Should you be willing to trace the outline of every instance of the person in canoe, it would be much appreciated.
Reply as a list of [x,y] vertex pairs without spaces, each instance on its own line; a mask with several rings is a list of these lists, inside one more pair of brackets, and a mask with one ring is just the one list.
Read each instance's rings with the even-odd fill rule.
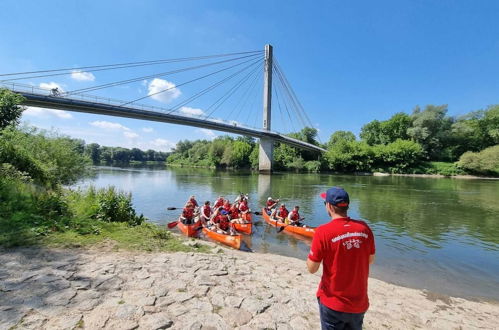
[[194,195],[192,195],[187,202],[186,205],[186,207],[188,203],[191,203],[192,204],[194,208],[198,208],[199,205],[198,204],[196,200]]
[[250,222],[245,219],[248,219],[248,213],[249,215],[251,211],[249,208],[247,204],[247,200],[242,201],[239,206],[240,217],[242,222],[240,223],[248,223]]
[[195,221],[195,212],[194,207],[192,203],[188,202],[184,208],[180,217],[179,216],[179,221],[180,221],[184,224],[193,224]]
[[223,196],[219,196],[217,200],[215,202],[213,208],[216,210],[218,210],[219,207],[223,206],[225,201]]
[[284,223],[286,219],[289,214],[289,212],[286,207],[285,204],[281,204],[280,208],[275,212],[275,218],[279,221],[280,221]]
[[302,227],[303,225],[300,221],[304,219],[305,218],[301,218],[299,212],[299,206],[295,206],[293,210],[291,211],[286,219],[286,223],[291,225],[296,226]]
[[219,233],[229,235],[235,235],[235,231],[232,227],[230,222],[228,213],[225,209],[221,208],[222,209],[219,209],[217,214],[212,221],[214,225],[215,229],[211,229]]
[[231,207],[229,211],[229,216],[231,220],[231,223],[240,223],[240,213],[236,203],[234,203]]
[[201,209],[200,218],[203,224],[206,225],[207,225],[208,221],[210,221],[212,216],[212,210],[210,206],[210,202],[208,201],[206,201]]
[[273,212],[272,211],[277,205],[279,201],[279,199],[275,200],[274,201],[272,197],[268,197],[266,204],[266,210],[269,215]]
[[224,204],[223,205],[223,209],[228,213],[230,213],[231,205],[229,201],[230,200],[225,200]]
[[236,197],[235,202],[237,204],[241,203],[242,201],[246,201],[247,203],[248,199],[248,196],[242,193],[241,193]]

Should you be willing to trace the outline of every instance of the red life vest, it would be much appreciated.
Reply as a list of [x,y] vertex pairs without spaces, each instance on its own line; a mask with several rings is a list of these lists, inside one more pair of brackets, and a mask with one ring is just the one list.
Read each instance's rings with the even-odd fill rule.
[[204,205],[202,211],[203,211],[203,215],[208,218],[211,216],[212,212],[211,208],[207,205]]
[[248,211],[246,210],[250,210],[249,209],[246,203],[241,203],[240,207],[239,205],[239,210],[243,212]]
[[215,217],[214,222],[219,224],[220,229],[227,231],[229,228],[230,222],[227,216],[225,215],[220,214]]
[[296,221],[300,219],[300,216],[298,212],[292,211],[289,214],[289,219],[295,221]]
[[223,206],[224,202],[224,200],[222,199],[217,199],[214,206],[214,209],[216,209],[221,206]]
[[239,218],[239,210],[237,208],[233,207],[230,210],[230,215],[232,219],[236,219]]
[[189,202],[193,204],[194,207],[197,207],[198,205],[197,201],[194,199],[190,199]]
[[230,203],[226,203],[228,204],[224,204],[223,209],[229,213],[231,208],[231,207]]
[[277,215],[283,218],[286,218],[288,216],[289,212],[286,208],[280,208],[277,213]]
[[193,209],[189,208],[184,208],[182,213],[182,217],[187,218],[185,219],[189,219],[193,218],[194,214]]
[[268,200],[266,204],[268,208],[270,206],[271,206],[275,204],[275,201],[273,200]]

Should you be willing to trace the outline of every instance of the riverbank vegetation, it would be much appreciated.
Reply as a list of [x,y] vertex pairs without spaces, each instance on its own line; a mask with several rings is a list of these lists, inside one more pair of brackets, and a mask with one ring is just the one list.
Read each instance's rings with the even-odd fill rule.
[[[329,171],[345,173],[362,172],[374,172],[420,174],[440,174],[449,176],[464,174],[471,174],[499,176],[498,148],[499,138],[499,105],[491,106],[484,110],[474,111],[459,117],[447,116],[447,106],[428,105],[423,109],[416,107],[411,114],[399,113],[384,121],[373,120],[362,127],[359,140],[351,131],[335,131],[326,143],[319,143],[316,129],[307,127],[298,132],[289,134],[289,136],[324,148],[328,151],[322,154],[302,150],[279,143],[275,143],[274,156],[274,169],[279,170],[289,170],[314,172]],[[225,136],[212,140],[180,141],[167,160],[168,165],[240,168],[258,168],[258,155],[259,145],[251,138],[233,138]]]
[[168,156],[168,152],[162,152],[149,149],[145,151],[135,148],[130,149],[121,147],[115,147],[101,146],[96,143],[85,144],[85,141],[80,141],[83,145],[82,149],[85,156],[86,156],[91,160],[93,165],[118,165],[141,164],[164,164]]
[[154,225],[146,223],[143,215],[137,215],[131,201],[131,195],[117,190],[112,187],[98,190],[91,187],[85,190],[78,190],[66,188],[88,173],[88,165],[92,163],[80,141],[28,127],[17,127],[23,110],[21,106],[22,98],[5,90],[0,90],[0,246],[6,247],[39,244],[80,246],[100,242],[107,239],[114,241],[117,247],[147,250],[189,250],[193,249],[184,245],[169,232]]

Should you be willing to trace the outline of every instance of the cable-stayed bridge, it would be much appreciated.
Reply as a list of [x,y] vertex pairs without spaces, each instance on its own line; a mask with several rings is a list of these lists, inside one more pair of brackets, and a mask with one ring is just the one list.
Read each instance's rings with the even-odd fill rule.
[[[296,123],[300,123],[301,128],[312,125],[278,63],[273,58],[271,45],[267,45],[264,51],[257,51],[126,63],[0,74],[0,87],[9,89],[24,96],[26,100],[24,105],[37,107],[97,114],[184,125],[248,136],[260,139],[260,155],[259,162],[260,172],[271,172],[274,142],[279,142],[303,149],[321,152],[326,151],[320,147],[288,136],[280,132],[271,130],[272,117],[272,96],[277,102],[278,116],[274,114],[274,120],[281,131],[297,131]],[[63,90],[55,84],[35,86],[33,82],[42,79],[80,75],[91,75],[95,72],[103,73],[127,69],[134,70],[185,62],[196,62],[196,64],[177,69],[149,74],[68,91]],[[124,86],[144,85],[148,83],[147,95],[127,101],[113,99],[100,95],[88,95]],[[181,97],[180,87],[187,88],[197,83],[202,83],[201,88],[193,89],[189,96]],[[177,99],[182,100],[169,108],[154,106],[153,101],[171,102]],[[160,78],[173,76],[184,81],[175,84]],[[255,104],[256,99],[263,100],[263,115],[262,108]],[[194,104],[203,104],[202,109],[187,107]],[[258,83],[263,83],[263,98],[259,91]],[[263,124],[263,128],[256,128],[259,117]],[[18,81],[30,81],[29,85]],[[212,96],[217,91],[218,95]],[[249,124],[253,119],[253,125]],[[210,92],[211,98],[207,97]]]

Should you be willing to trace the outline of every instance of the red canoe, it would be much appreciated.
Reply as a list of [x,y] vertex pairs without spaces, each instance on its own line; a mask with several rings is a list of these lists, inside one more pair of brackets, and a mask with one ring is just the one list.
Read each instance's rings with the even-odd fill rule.
[[265,209],[264,207],[262,210],[262,215],[265,221],[269,224],[277,228],[286,226],[283,230],[284,232],[293,233],[304,236],[312,238],[314,235],[315,231],[315,227],[301,227],[290,225],[283,224],[283,223],[272,218],[272,220],[270,217],[267,213]]
[[249,223],[242,224],[236,223],[234,223],[234,228],[239,232],[250,235],[252,232],[252,218],[250,213],[249,212],[245,214],[242,214],[242,218],[247,221],[249,221]]
[[231,247],[235,249],[239,250],[241,245],[241,235],[229,235],[221,234],[215,231],[213,231],[205,227],[203,227],[203,233],[208,237],[216,241]]
[[198,228],[199,228],[201,224],[200,220],[197,220],[194,224],[188,225],[184,224],[180,221],[179,221],[177,226],[183,234],[189,237],[193,237],[197,236],[198,232]]

